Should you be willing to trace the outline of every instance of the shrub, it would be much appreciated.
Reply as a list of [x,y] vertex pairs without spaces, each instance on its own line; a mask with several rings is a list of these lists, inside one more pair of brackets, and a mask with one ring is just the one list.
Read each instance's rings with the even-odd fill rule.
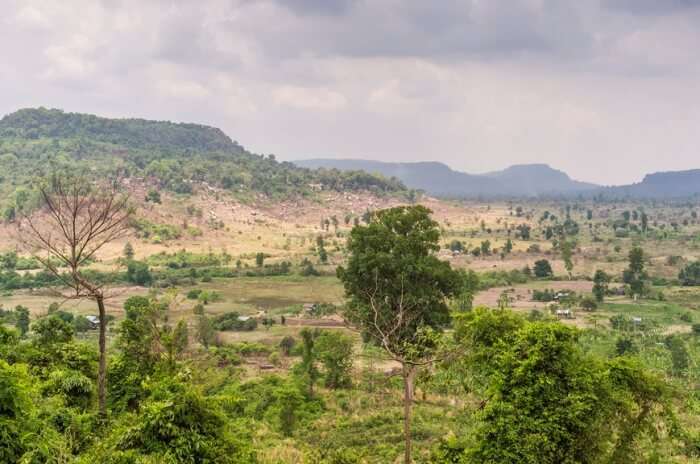
[[534,267],[534,273],[536,277],[541,278],[553,277],[553,271],[551,265],[548,260],[544,259],[543,260],[539,260],[535,262]]

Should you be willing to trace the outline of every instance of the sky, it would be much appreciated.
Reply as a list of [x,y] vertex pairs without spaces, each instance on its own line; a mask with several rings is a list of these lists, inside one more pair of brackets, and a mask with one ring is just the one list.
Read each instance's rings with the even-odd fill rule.
[[45,0],[0,0],[3,14],[0,18],[0,114],[37,106],[115,117],[132,117],[200,123],[219,127],[249,150],[287,160],[319,157],[372,159],[386,161],[440,161],[472,174],[524,163],[548,163],[577,179],[610,185],[637,182],[649,172],[700,168],[700,0]]

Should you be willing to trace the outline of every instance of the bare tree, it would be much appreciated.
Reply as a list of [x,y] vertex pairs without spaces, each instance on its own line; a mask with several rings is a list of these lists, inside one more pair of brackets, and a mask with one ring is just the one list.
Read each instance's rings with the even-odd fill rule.
[[99,352],[98,395],[99,411],[103,416],[106,411],[106,319],[105,300],[110,296],[102,284],[85,275],[84,270],[96,257],[97,253],[107,244],[127,235],[129,231],[129,222],[133,211],[129,205],[129,196],[118,191],[117,185],[96,185],[79,176],[54,174],[49,180],[39,186],[39,207],[32,212],[23,214],[17,224],[19,241],[61,284],[54,290],[66,299],[89,299],[96,302],[99,315]]

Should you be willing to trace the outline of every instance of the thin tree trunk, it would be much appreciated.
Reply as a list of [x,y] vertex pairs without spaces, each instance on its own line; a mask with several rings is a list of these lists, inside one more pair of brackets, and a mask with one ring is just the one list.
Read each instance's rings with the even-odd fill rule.
[[404,463],[409,464],[412,462],[411,457],[412,450],[411,431],[411,411],[413,400],[416,369],[415,366],[404,364],[403,368],[404,390],[404,426],[405,448],[405,456]]
[[106,363],[106,327],[107,323],[106,318],[106,313],[104,303],[104,297],[100,295],[96,297],[99,311],[99,359],[98,382],[98,397],[99,413],[102,417],[106,416],[106,372],[107,368]]

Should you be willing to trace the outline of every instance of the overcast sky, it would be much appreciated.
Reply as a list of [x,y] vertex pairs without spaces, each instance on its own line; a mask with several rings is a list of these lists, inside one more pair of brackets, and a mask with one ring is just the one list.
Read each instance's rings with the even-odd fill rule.
[[253,152],[272,153],[285,160],[316,157],[363,158],[390,161],[437,160],[468,172],[484,172],[517,163],[546,162],[581,180],[610,184],[634,182],[651,171],[700,168],[700,0],[101,0],[0,0],[3,14],[0,18],[0,114],[35,105],[116,117],[140,117],[216,125]]

